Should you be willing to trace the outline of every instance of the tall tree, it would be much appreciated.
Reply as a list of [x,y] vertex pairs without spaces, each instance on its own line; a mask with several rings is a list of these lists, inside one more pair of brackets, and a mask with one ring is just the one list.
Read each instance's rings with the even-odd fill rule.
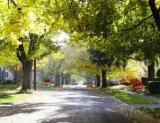
[[101,69],[102,81],[102,87],[106,87],[107,85],[106,80],[107,68],[109,72],[109,67],[110,69],[111,65],[113,65],[115,61],[114,57],[109,54],[108,54],[105,52],[100,51],[93,48],[91,48],[87,51],[89,52],[90,60],[93,62],[91,63],[97,64],[97,66]]
[[[53,51],[57,51],[59,49],[58,48],[52,39],[59,27],[54,23],[54,19],[57,18],[57,23],[59,22],[58,20],[59,16],[57,11],[53,10],[54,4],[56,2],[38,1],[20,1],[8,0],[8,3],[4,1],[5,2],[0,2],[1,8],[1,15],[0,13],[1,21],[0,27],[1,25],[0,32],[0,36],[2,39],[3,37],[6,44],[14,48],[10,49],[10,50],[14,52],[17,52],[17,57],[22,64],[23,68],[23,79],[24,77],[22,88],[21,90],[25,92],[29,89],[31,89],[31,72],[32,68],[33,60],[36,56],[39,59],[49,54]],[[53,13],[49,12],[52,11]]]
[[153,13],[154,12],[150,10],[151,3],[153,7],[157,7],[153,9],[158,9],[159,6],[158,1],[154,0],[149,1],[149,5],[147,1],[138,1],[134,0],[136,1],[124,1],[120,4],[124,7],[120,7],[120,12],[122,16],[122,17],[117,25],[119,27],[121,27],[118,32],[119,32],[117,36],[111,38],[111,42],[115,44],[111,46],[112,53],[113,51],[117,57],[126,61],[127,59],[132,58],[140,61],[145,60],[148,66],[148,74],[149,78],[153,78],[154,76],[154,65],[157,60],[159,53],[159,34],[157,28],[156,30],[155,18]]

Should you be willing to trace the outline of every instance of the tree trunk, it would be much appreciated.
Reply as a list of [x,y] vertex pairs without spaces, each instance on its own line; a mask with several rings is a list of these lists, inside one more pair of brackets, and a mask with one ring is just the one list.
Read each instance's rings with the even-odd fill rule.
[[70,81],[70,75],[64,74],[63,77],[65,80],[65,84],[68,85]]
[[155,2],[155,0],[149,0],[149,5],[153,14],[153,16],[159,31],[160,31],[160,19],[159,8],[157,9]]
[[2,81],[2,68],[0,66],[0,84]]
[[[27,91],[31,89],[31,76],[32,68],[33,60],[32,60],[27,56],[31,56],[34,54],[32,54],[35,48],[35,46],[37,35],[31,34],[30,32],[29,37],[29,43],[28,52],[26,52],[24,46],[23,41],[19,41],[22,43],[20,44],[19,45],[17,49],[17,56],[21,63],[22,63],[23,71],[23,80],[21,92],[29,92]],[[19,40],[21,40],[20,38]]]
[[61,74],[61,85],[65,84],[64,83],[64,76],[62,72]]
[[23,81],[21,91],[27,92],[27,91],[31,89],[31,80],[32,66],[33,61],[31,60],[29,61],[25,61],[23,65]]
[[102,70],[102,88],[105,88],[107,86],[106,79],[106,70]]
[[55,86],[59,86],[60,84],[60,77],[59,73],[56,73],[55,82]]
[[96,74],[96,87],[100,87],[100,76]]
[[153,61],[152,64],[148,65],[148,79],[151,80],[154,78],[155,68],[154,70],[155,65]]

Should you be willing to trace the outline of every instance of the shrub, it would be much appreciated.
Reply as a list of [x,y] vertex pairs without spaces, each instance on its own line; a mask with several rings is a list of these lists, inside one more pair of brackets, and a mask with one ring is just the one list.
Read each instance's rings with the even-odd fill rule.
[[146,86],[149,80],[150,81],[160,81],[160,78],[154,78],[151,80],[147,79],[149,78],[143,77],[141,79],[142,84]]
[[160,81],[148,81],[147,87],[149,92],[152,94],[154,94],[160,92]]
[[143,89],[144,86],[143,86],[142,82],[138,79],[131,79],[130,82],[130,84],[132,91],[137,91],[135,90]]
[[153,81],[160,81],[160,78],[155,78],[153,79],[151,80]]
[[13,84],[13,81],[11,80],[6,80],[2,83],[5,84]]

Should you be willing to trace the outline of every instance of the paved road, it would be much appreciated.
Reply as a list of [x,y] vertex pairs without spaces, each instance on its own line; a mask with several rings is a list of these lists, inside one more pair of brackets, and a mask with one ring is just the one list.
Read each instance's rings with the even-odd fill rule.
[[80,88],[69,88],[71,87],[58,91],[38,91],[34,96],[29,99],[25,101],[26,103],[16,108],[20,108],[14,112],[13,112],[6,116],[0,117],[0,123],[129,123],[129,121],[122,116],[122,115],[112,109],[114,109],[114,100],[111,98],[102,96],[95,93],[89,90]]

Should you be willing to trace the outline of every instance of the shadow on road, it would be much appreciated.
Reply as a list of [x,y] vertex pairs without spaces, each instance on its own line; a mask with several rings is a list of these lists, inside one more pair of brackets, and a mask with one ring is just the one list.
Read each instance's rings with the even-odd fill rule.
[[[5,118],[11,121],[15,121],[12,123],[21,123],[25,118],[27,123],[29,122],[36,123],[128,123],[130,122],[119,113],[114,111],[113,109],[114,105],[114,100],[100,96],[93,92],[89,90],[82,88],[84,89],[76,89],[72,88],[72,89],[67,88],[67,89],[56,91],[44,91],[43,95],[39,95],[38,97],[43,99],[38,100],[38,102],[36,102],[33,97],[33,102],[28,103],[24,103],[24,104],[7,107],[3,107],[3,110],[9,110],[9,112],[5,114],[1,115],[3,116],[7,116]],[[0,122],[5,120],[5,119],[1,117]]]

